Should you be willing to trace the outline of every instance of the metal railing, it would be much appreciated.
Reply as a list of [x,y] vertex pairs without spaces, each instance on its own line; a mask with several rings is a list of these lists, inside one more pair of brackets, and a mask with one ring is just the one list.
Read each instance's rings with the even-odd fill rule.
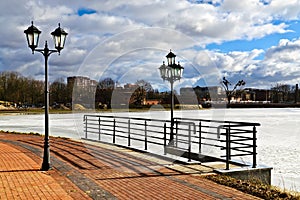
[[[171,121],[167,120],[150,119],[131,117],[125,117],[105,115],[84,115],[84,139],[101,141],[141,149],[162,154],[173,153],[170,148],[182,153],[186,153],[189,162],[191,159],[192,155],[197,155],[199,159],[202,156],[207,155],[226,162],[226,169],[229,169],[229,164],[233,162],[232,158],[250,156],[252,157],[252,166],[254,169],[257,165],[256,158],[257,153],[256,150],[256,134],[257,132],[256,127],[261,125],[257,123],[238,122],[226,121],[210,120],[186,118],[174,118],[174,141],[170,142]],[[216,150],[226,153],[217,156],[213,153]]]

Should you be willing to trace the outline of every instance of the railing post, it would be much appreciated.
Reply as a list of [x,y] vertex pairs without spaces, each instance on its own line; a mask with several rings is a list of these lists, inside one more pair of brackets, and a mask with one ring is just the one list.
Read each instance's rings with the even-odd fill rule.
[[178,147],[178,123],[177,118],[175,124],[176,122],[176,142],[175,146]]
[[128,146],[131,146],[131,141],[130,136],[131,138],[130,131],[130,119],[128,119]]
[[99,134],[98,139],[100,142],[101,138],[101,122],[100,117],[99,115],[98,122],[98,126]]
[[191,160],[191,125],[189,122],[189,130],[188,145],[188,162],[192,161]]
[[229,129],[228,127],[229,134],[228,138],[229,136],[229,150],[228,148],[229,152],[229,160],[231,160],[231,128],[229,123]]
[[256,168],[257,164],[256,157],[257,152],[256,151],[256,139],[257,141],[256,136],[257,131],[256,130],[256,126],[254,126],[253,129],[253,166],[251,167]]
[[85,114],[84,118],[85,128],[85,139],[87,139],[87,116]]
[[230,155],[230,129],[228,128],[226,128],[226,170],[229,170],[229,161],[231,156]]
[[166,127],[166,123],[164,123],[164,154],[165,156],[167,154],[166,149],[167,151],[166,147],[167,149],[167,138]]
[[115,135],[116,129],[116,120],[114,117],[113,126],[113,142],[115,145],[115,139],[116,133]]
[[202,144],[201,146],[202,141],[202,137],[201,139],[202,135],[202,125],[200,120],[199,125],[199,154],[201,154],[202,150]]
[[145,125],[144,129],[145,127],[145,150],[147,150],[147,122],[145,119],[145,123],[144,121]]

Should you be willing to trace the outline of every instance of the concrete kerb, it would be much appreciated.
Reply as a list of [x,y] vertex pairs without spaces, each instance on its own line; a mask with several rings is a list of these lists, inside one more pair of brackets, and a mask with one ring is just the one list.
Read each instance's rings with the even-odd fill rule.
[[272,185],[271,184],[271,170],[274,168],[270,167],[261,165],[254,168],[250,167],[246,167],[234,168],[228,170],[222,169],[214,169],[213,171],[218,174],[221,174],[229,176],[237,179],[246,180],[257,180],[264,184]]

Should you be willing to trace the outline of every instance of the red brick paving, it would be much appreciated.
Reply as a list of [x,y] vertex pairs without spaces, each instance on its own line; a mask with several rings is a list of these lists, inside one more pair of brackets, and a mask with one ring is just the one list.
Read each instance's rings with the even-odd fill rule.
[[38,171],[42,161],[41,157],[42,153],[43,138],[39,136],[0,133],[0,199],[144,199],[257,199],[257,198],[228,187],[217,184],[204,178],[198,173],[189,174],[182,171],[175,170],[171,167],[173,163],[164,164],[142,157],[144,156],[137,157],[122,148],[118,148],[107,145],[95,145],[58,138],[51,138],[50,142],[52,170],[45,172]]
[[1,199],[72,199],[57,181],[51,176],[52,172],[43,172],[39,171],[40,165],[27,156],[25,153],[11,146],[1,142],[0,145],[0,178],[1,182],[0,189],[0,195]]

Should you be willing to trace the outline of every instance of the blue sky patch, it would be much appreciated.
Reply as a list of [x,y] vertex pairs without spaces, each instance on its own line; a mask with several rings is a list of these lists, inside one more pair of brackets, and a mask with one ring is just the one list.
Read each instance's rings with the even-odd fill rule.
[[88,14],[92,14],[97,13],[97,11],[93,9],[87,8],[80,8],[79,10],[78,8],[77,14],[80,16],[87,14],[88,16]]
[[[224,42],[220,44],[217,44],[213,43],[206,46],[207,49],[212,50],[217,50],[224,53],[228,53],[234,51],[251,51],[254,49],[262,49],[266,51],[268,49],[273,46],[277,46],[280,40],[283,39],[294,40],[294,39],[299,37],[300,28],[297,20],[292,22],[287,25],[289,25],[288,30],[292,30],[290,32],[284,33],[283,34],[279,33],[268,35],[262,38],[251,40],[237,40]],[[263,59],[263,55],[260,55],[258,59]],[[274,22],[279,24],[279,21]]]
[[216,2],[212,0],[187,0],[191,3],[196,4],[209,4],[215,6],[220,6],[220,3],[218,2]]

